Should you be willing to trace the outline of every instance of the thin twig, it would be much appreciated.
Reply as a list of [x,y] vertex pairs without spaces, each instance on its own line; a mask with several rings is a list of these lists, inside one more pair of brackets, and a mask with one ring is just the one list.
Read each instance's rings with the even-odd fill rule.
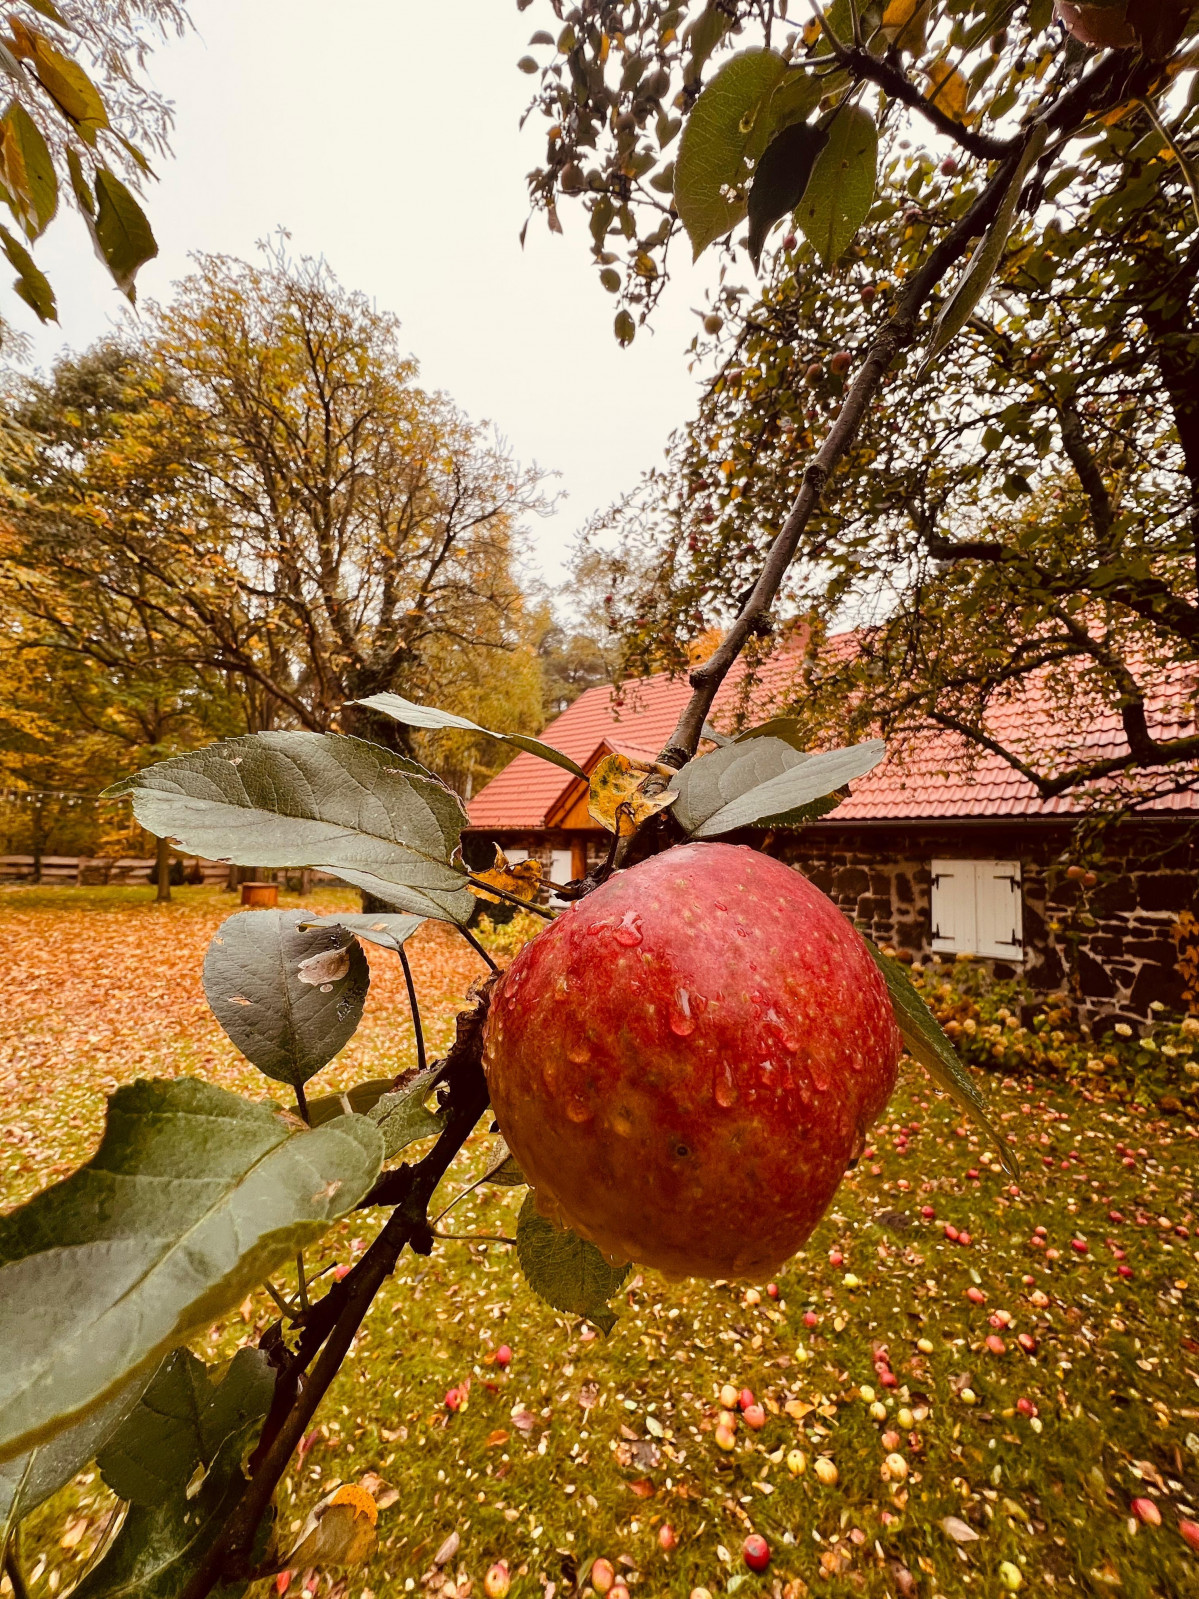
[[466,928],[457,923],[457,929],[466,940],[485,961],[490,968],[492,972],[498,972],[500,968],[483,946]]
[[297,1298],[301,1313],[307,1313],[310,1307],[308,1299],[304,1265],[302,1252],[297,1250],[296,1257],[297,1283]]
[[[500,888],[467,872],[468,881],[486,892],[504,900],[522,909],[527,910],[548,920],[554,920],[552,913],[535,903],[524,900],[518,896]],[[559,886],[547,881],[544,886],[554,888]]]
[[294,1320],[296,1315],[296,1307],[284,1298],[276,1289],[270,1280],[266,1279],[262,1284],[284,1317],[289,1320]]
[[1199,221],[1199,171],[1184,151],[1178,141],[1160,117],[1152,102],[1146,97],[1141,97],[1139,102],[1157,133],[1166,143],[1177,161],[1189,190],[1197,221]]
[[417,1058],[417,1071],[422,1074],[426,1068],[426,1049],[418,1001],[412,972],[404,947],[400,945],[399,954],[407,989],[414,1030]]
[[494,1235],[478,1234],[462,1235],[443,1232],[435,1229],[433,1236],[443,1240],[499,1242],[516,1248],[517,1240],[503,1235]]
[[309,1111],[305,1091],[302,1083],[293,1084],[299,1116],[305,1123],[309,1123]]

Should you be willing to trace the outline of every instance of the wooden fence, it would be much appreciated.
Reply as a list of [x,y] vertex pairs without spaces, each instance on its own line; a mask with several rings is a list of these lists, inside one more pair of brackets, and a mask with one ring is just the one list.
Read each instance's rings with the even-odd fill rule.
[[[40,880],[43,885],[72,885],[105,886],[128,884],[150,884],[154,881],[155,861],[153,857],[76,857],[42,856]],[[229,882],[231,869],[227,863],[185,857],[182,861],[185,882],[224,883]],[[35,859],[32,855],[0,855],[0,884],[33,883],[38,880]],[[310,871],[307,875],[307,884],[332,883],[338,881],[327,874]],[[294,879],[299,887],[299,872],[262,872],[268,880]]]

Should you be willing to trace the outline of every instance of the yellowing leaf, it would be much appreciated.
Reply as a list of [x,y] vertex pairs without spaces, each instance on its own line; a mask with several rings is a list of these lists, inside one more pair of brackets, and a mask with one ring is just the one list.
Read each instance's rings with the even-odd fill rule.
[[915,55],[923,50],[931,0],[889,0],[881,20],[881,28],[885,36],[902,51]]
[[109,127],[108,117],[101,96],[82,67],[54,47],[42,35],[32,34],[30,55],[35,73],[44,88],[63,113],[75,126],[87,143],[94,144],[97,130]]
[[929,84],[929,98],[942,110],[962,122],[967,121],[966,110],[969,94],[969,85],[963,75],[942,59],[934,63],[927,69],[925,74]]
[[630,836],[650,817],[672,804],[677,796],[672,791],[649,795],[643,790],[651,777],[672,778],[676,774],[668,767],[637,760],[620,754],[611,754],[601,760],[591,774],[588,807],[590,815],[605,828],[623,837]]
[[[495,847],[495,860],[492,868],[472,874],[477,882],[490,884],[508,895],[526,902],[535,902],[542,888],[542,862],[532,858],[510,864],[498,843]],[[484,901],[496,903],[500,897],[471,884],[471,892]]]
[[375,1548],[378,1510],[374,1499],[364,1487],[345,1484],[315,1507],[302,1530],[298,1542],[286,1558],[285,1566],[292,1568],[311,1566],[355,1566],[367,1560]]

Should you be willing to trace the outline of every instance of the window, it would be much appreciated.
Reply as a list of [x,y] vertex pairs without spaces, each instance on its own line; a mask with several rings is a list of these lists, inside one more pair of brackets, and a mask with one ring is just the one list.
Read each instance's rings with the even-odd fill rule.
[[1016,962],[1023,961],[1021,876],[1019,862],[988,860],[943,860],[932,860],[931,914],[933,951],[964,953]]
[[[572,879],[572,853],[570,849],[552,851],[549,873],[549,879],[562,885]],[[550,903],[554,906],[564,906],[567,902],[552,893]]]

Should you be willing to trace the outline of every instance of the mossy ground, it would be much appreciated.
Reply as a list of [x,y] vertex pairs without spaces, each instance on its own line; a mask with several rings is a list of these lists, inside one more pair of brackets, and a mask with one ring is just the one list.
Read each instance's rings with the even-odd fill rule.
[[[884,1124],[806,1250],[779,1276],[777,1301],[761,1285],[669,1284],[650,1274],[632,1279],[609,1340],[548,1309],[525,1288],[509,1249],[500,1243],[445,1241],[428,1260],[406,1256],[372,1313],[280,1495],[280,1526],[289,1530],[336,1481],[382,1478],[378,1552],[354,1573],[294,1573],[289,1590],[389,1598],[411,1590],[480,1595],[485,1568],[501,1556],[512,1565],[514,1595],[568,1594],[601,1553],[644,1595],[757,1594],[998,1595],[1014,1567],[1027,1594],[1095,1593],[1142,1599],[1199,1594],[1199,1559],[1180,1535],[1179,1520],[1199,1521],[1199,1239],[1195,1235],[1199,1124],[1104,1083],[977,1074],[1025,1168],[1014,1185],[954,1111],[909,1064]],[[133,1076],[193,1072],[258,1096],[267,1090],[205,1017],[198,979],[203,945],[231,902],[213,890],[182,890],[171,908],[150,907],[145,890],[9,890],[0,897],[0,929],[18,972],[0,1034],[0,1200],[11,1205],[85,1158],[99,1132],[104,1091]],[[64,1594],[101,1538],[112,1501],[90,1470],[26,1524],[22,1557],[33,1595]],[[373,988],[361,1034],[325,1075],[335,1087],[411,1063],[407,1007],[385,957],[372,951]],[[441,928],[418,934],[414,964],[435,1045],[442,1043],[478,961]],[[522,1191],[479,1188],[445,1220],[454,1232],[510,1236]],[[730,1455],[713,1442],[720,1386],[750,1386],[769,1412],[758,1434],[741,1424]],[[264,1291],[194,1346],[212,1360],[258,1334],[276,1313]],[[308,1272],[353,1259],[371,1237],[366,1215],[309,1253]],[[479,1170],[492,1140],[480,1132],[444,1184],[446,1202]],[[740,1547],[750,1530],[766,1535],[774,1556],[764,1576],[749,1574]],[[1157,1507],[1159,1527],[1132,1516],[1134,1497]],[[433,1558],[456,1532],[460,1545],[433,1576]],[[818,1457],[836,1465],[835,1486],[816,1480]],[[470,1383],[465,1405],[449,1412],[445,1394]],[[882,1472],[888,1453],[903,1456],[907,1477]],[[807,1467],[793,1476],[785,1457],[798,1447]],[[889,1362],[897,1386],[885,1389],[875,1364]],[[514,1351],[506,1372],[492,1358],[504,1342]],[[678,1538],[670,1553],[658,1541],[665,1522]]]

